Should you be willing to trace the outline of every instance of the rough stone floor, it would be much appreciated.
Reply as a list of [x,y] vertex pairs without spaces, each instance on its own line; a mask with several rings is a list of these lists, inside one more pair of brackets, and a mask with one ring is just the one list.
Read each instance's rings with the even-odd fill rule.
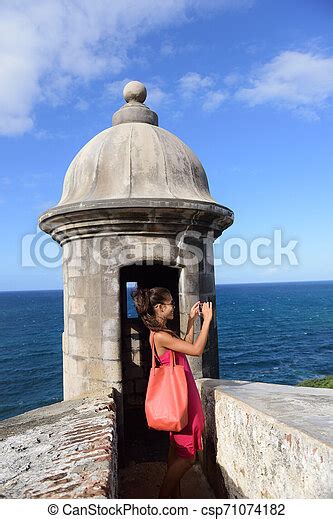
[[[149,498],[153,499],[158,498],[158,494],[166,469],[166,463],[162,462],[144,462],[136,463],[132,460],[127,467],[118,470],[119,499],[131,498],[135,499],[140,498],[145,499]],[[214,499],[215,496],[202,471],[200,463],[197,459],[196,464],[184,475],[181,481],[181,496],[185,499]]]
[[[119,462],[118,473],[118,498],[123,499],[129,498],[138,499],[156,499],[166,471],[167,465],[166,461],[169,447],[169,433],[148,429],[143,411],[139,410],[131,416],[125,428],[126,434],[124,453],[125,462]],[[181,496],[186,499],[199,498],[216,498],[203,473],[200,462],[202,454],[198,452],[196,462],[181,479]]]

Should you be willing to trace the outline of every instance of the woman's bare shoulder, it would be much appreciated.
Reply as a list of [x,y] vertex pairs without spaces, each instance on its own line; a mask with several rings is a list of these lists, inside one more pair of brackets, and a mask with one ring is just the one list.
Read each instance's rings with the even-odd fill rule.
[[156,331],[154,334],[154,336],[155,342],[159,344],[160,346],[162,343],[166,344],[171,342],[173,337],[170,333],[163,331]]
[[161,337],[165,338],[164,337],[168,338],[168,337],[172,338],[173,337],[171,333],[163,330],[159,330],[155,332],[154,331],[154,336],[157,337]]
[[181,352],[189,355],[196,356],[195,348],[192,344],[172,335],[173,334],[163,331],[159,331],[155,333],[156,341],[156,346],[167,349],[172,349],[172,350]]
[[154,338],[156,347],[158,351],[157,352],[159,356],[163,355],[169,348],[168,347],[166,343],[167,343],[168,339],[172,335],[167,332],[162,331],[158,331],[154,333]]

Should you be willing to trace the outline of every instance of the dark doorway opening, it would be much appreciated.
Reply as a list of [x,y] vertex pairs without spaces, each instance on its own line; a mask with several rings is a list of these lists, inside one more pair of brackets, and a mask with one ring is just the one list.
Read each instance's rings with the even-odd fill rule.
[[120,287],[122,350],[123,393],[123,418],[124,428],[122,440],[119,446],[120,464],[124,466],[133,460],[137,463],[147,461],[166,461],[169,444],[169,433],[164,431],[156,431],[148,428],[144,408],[146,392],[152,359],[149,341],[149,331],[137,314],[130,292],[136,287],[145,288],[151,288],[155,286],[161,286],[169,289],[176,304],[173,320],[168,322],[168,327],[179,334],[180,330],[179,305],[179,281],[180,269],[176,267],[171,267],[158,264],[152,265],[133,265],[122,267],[120,271]]

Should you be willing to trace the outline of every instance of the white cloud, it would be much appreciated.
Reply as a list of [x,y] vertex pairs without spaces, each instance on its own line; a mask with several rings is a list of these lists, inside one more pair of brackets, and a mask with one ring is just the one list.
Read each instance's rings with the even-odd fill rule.
[[[0,135],[18,135],[30,130],[34,124],[34,109],[38,103],[45,102],[55,106],[68,101],[69,96],[74,96],[78,85],[83,86],[93,79],[119,74],[130,62],[128,51],[133,48],[138,39],[150,31],[171,23],[175,25],[191,21],[187,12],[190,7],[197,17],[217,9],[249,8],[252,4],[252,0],[153,0],[141,0],[137,2],[130,0],[70,0],[30,0],[26,2],[19,0],[2,0],[0,7],[0,59],[1,63],[0,104]],[[136,48],[136,53],[140,55],[140,49]],[[161,97],[161,93],[154,94]]]
[[[136,78],[130,78],[126,77],[121,80],[118,80],[105,84],[105,90],[106,96],[112,100],[117,99],[121,96],[122,96],[122,92],[124,87],[128,82],[132,80],[136,80],[140,81],[140,79]],[[125,103],[124,99],[123,102]]]
[[215,88],[217,77],[213,74],[204,76],[194,72],[188,72],[178,80],[178,87],[182,96],[186,102],[190,102],[195,99],[201,106],[204,111],[210,112],[220,107],[222,103],[228,96],[227,92]]
[[242,77],[239,73],[233,72],[224,77],[224,82],[227,86],[231,86],[235,85],[241,81]]
[[218,90],[214,91],[210,91],[206,93],[206,98],[203,103],[202,107],[204,111],[210,112],[215,110],[220,107],[220,106],[223,102],[228,96],[225,92]]
[[148,95],[147,99],[148,105],[153,107],[157,107],[171,100],[171,94],[169,94],[165,91],[159,86],[151,84],[147,82],[147,87]]
[[194,72],[188,72],[178,80],[179,89],[181,94],[185,99],[190,100],[192,99],[194,95],[198,93],[199,95],[208,87],[213,86],[214,82],[214,78],[211,76],[203,76],[198,73]]
[[163,57],[168,57],[191,52],[196,52],[199,50],[200,46],[198,44],[191,42],[193,43],[186,43],[182,45],[179,45],[179,43],[168,40],[168,41],[163,42],[160,49],[160,52]]
[[235,98],[246,102],[251,106],[267,103],[272,103],[278,106],[286,107],[294,111],[300,116],[312,119],[318,119],[318,110],[324,107],[333,95],[333,57],[325,56],[318,53],[291,51],[284,51],[260,68],[250,80],[250,85],[245,88],[240,88],[235,94]]
[[176,52],[176,47],[170,42],[164,42],[161,47],[160,51],[163,56],[170,56],[175,54]]
[[204,2],[201,0],[193,0],[192,6],[201,10],[204,6],[207,9],[216,9],[217,6],[223,10],[246,9],[251,8],[255,2],[255,0],[204,0]]
[[89,107],[89,103],[84,99],[79,99],[75,105],[75,108],[79,111],[86,111]]

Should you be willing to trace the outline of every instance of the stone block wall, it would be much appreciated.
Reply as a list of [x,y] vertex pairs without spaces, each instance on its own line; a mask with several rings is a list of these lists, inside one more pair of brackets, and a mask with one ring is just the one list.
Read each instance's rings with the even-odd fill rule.
[[69,242],[64,245],[63,264],[64,290],[63,375],[65,400],[80,396],[82,394],[113,386],[121,393],[122,389],[122,373],[120,343],[120,305],[119,268],[107,262],[109,248],[112,247],[112,239],[106,240],[81,239]]
[[144,408],[145,397],[151,362],[150,359],[144,359],[141,343],[139,336],[138,329],[143,327],[140,322],[138,324],[139,319],[133,319],[128,321],[125,335],[123,339],[123,354],[125,356],[123,363],[123,377],[124,383],[123,387],[124,403],[125,409]]
[[[120,267],[147,262],[158,262],[180,270],[179,291],[180,328],[183,335],[186,331],[188,314],[192,305],[199,299],[209,299],[215,301],[214,266],[206,260],[211,253],[212,244],[204,245],[198,240],[183,244],[181,249],[176,245],[173,237],[149,236],[106,235],[102,237],[78,239],[64,243],[63,249],[64,305],[64,330],[62,338],[63,350],[63,370],[64,400],[77,397],[81,394],[102,389],[111,385],[117,389],[117,404],[119,408],[119,424],[123,424],[123,411],[122,406],[123,392],[126,384],[126,397],[134,406],[143,405],[149,372],[140,352],[133,349],[132,373],[125,373],[127,366],[123,360],[129,337],[121,337],[121,300]],[[218,363],[216,317],[215,313],[210,331],[208,343],[203,357],[188,357],[195,378],[206,376],[218,376]],[[201,251],[202,261],[198,263],[192,250],[194,246]],[[195,338],[200,331],[200,324],[198,320],[195,325]]]

